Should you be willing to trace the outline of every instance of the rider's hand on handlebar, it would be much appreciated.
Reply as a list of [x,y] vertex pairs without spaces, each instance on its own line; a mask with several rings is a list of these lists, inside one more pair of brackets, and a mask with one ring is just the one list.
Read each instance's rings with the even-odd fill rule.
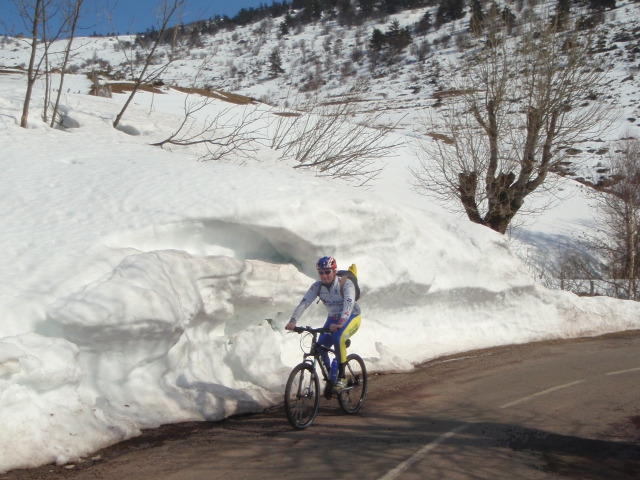
[[289,322],[285,327],[286,330],[293,331],[296,325],[294,322]]
[[341,329],[343,325],[338,323],[334,323],[329,326],[329,331],[333,333],[336,332]]

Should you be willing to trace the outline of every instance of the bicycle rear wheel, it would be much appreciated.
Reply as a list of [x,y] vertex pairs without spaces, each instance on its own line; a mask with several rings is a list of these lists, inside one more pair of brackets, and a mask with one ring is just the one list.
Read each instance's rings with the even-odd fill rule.
[[364,401],[367,390],[367,377],[366,368],[364,362],[360,356],[356,354],[350,354],[347,358],[347,363],[345,367],[345,374],[347,382],[346,388],[338,396],[338,401],[342,410],[347,414],[354,414],[358,412]]
[[308,363],[301,363],[292,370],[286,385],[284,402],[287,419],[294,428],[299,430],[307,428],[313,421],[317,413],[320,399],[319,392],[319,380],[313,368]]

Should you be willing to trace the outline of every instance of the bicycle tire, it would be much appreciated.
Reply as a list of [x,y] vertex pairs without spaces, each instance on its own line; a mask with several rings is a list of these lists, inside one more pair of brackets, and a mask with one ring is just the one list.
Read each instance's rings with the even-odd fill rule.
[[346,414],[353,415],[359,411],[365,399],[367,388],[367,374],[364,362],[360,356],[356,354],[349,354],[347,358],[347,363],[345,367],[345,373],[347,382],[347,386],[345,390],[339,393],[338,397],[338,401],[341,408]]
[[289,376],[286,386],[285,391],[284,405],[288,421],[295,429],[302,430],[308,427],[313,421],[317,413],[319,406],[320,397],[318,376],[312,367],[306,363],[301,363],[294,368]]

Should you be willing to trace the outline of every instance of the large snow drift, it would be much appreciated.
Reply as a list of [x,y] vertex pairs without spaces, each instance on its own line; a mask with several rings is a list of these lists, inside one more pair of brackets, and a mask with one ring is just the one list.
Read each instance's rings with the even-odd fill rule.
[[[66,102],[67,131],[45,129],[35,120],[28,130],[17,127],[22,80],[7,75],[0,83],[0,167],[4,175],[0,187],[0,407],[0,471],[52,462],[65,463],[161,423],[221,418],[235,413],[256,411],[280,401],[288,371],[300,360],[299,336],[282,330],[291,312],[314,278],[314,261],[324,253],[335,256],[341,266],[357,263],[362,291],[363,322],[351,349],[366,357],[370,370],[405,370],[413,364],[444,354],[497,345],[595,334],[640,327],[640,306],[607,298],[583,299],[537,286],[500,235],[464,221],[399,205],[370,193],[292,170],[263,152],[261,162],[208,164],[195,161],[193,157],[148,146],[153,136],[170,130],[162,122],[182,99],[174,94],[154,98],[155,114],[134,106],[126,116],[131,136],[109,127],[119,102],[71,94]],[[300,323],[319,325],[324,311],[314,305]]]

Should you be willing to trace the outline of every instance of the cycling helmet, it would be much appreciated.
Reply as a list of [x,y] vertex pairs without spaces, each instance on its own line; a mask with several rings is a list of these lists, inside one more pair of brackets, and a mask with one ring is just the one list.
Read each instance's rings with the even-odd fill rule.
[[328,256],[323,256],[325,257],[320,258],[317,263],[316,266],[317,269],[333,269],[333,270],[337,269],[337,264],[336,260],[332,257]]

